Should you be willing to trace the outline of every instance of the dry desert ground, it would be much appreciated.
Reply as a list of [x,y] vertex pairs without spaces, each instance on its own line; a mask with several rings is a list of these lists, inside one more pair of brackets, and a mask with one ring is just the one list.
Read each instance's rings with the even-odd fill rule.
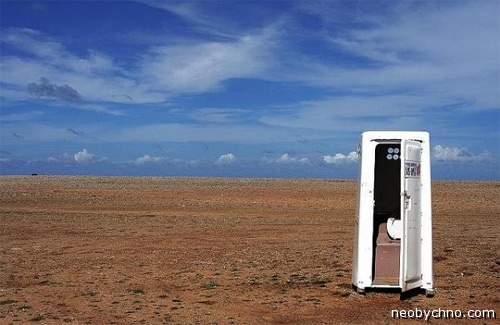
[[472,310],[496,310],[497,319],[454,320],[432,319],[433,324],[495,324],[500,314],[500,182],[432,182],[433,215],[435,298],[416,293],[402,299],[397,292],[369,292],[362,297],[351,288],[353,236],[356,208],[356,182],[349,180],[320,180],[112,177],[1,176],[0,181],[0,324],[368,324],[423,324],[423,320],[393,320],[390,310]]

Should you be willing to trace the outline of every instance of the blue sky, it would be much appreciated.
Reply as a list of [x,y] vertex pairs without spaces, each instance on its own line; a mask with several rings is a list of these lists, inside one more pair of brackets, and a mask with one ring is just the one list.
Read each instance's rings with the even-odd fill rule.
[[1,48],[0,75],[0,173],[128,175],[356,178],[357,169],[355,151],[360,133],[366,130],[423,130],[431,133],[433,177],[441,179],[500,179],[500,1],[209,1],[1,1],[0,5]]

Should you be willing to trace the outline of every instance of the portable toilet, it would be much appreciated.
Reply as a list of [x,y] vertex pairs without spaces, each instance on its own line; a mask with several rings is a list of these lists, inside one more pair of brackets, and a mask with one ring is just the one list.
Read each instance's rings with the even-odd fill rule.
[[432,237],[431,179],[430,166],[430,138],[428,132],[384,131],[370,131],[362,133],[358,147],[359,167],[358,192],[358,203],[355,230],[354,254],[352,282],[358,293],[364,294],[366,288],[391,288],[400,289],[402,293],[415,288],[424,289],[427,296],[434,296],[433,275]]

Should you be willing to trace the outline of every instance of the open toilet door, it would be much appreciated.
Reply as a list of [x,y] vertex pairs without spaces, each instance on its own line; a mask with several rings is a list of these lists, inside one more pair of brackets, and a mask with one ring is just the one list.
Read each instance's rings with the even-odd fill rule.
[[400,285],[403,292],[422,286],[421,251],[421,224],[422,218],[421,195],[422,188],[421,175],[421,159],[422,145],[420,142],[411,140],[403,140],[402,145],[402,162],[401,166],[402,170],[401,187],[403,191],[401,194],[401,211],[403,231],[401,255],[400,258]]

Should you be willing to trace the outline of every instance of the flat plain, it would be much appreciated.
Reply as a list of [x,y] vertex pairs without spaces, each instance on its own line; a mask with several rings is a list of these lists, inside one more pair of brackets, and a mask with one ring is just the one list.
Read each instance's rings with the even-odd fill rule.
[[[498,321],[500,310],[500,182],[456,182],[434,181],[432,185],[435,298],[428,298],[419,292],[401,299],[400,293],[380,291],[359,295],[351,287],[352,250],[356,207],[356,182],[351,180],[230,179],[214,178],[2,176],[0,180],[0,324],[364,324],[368,323],[385,324],[402,322],[391,317],[391,310],[495,310],[498,320],[480,319],[431,320],[435,323],[493,324]],[[404,324],[422,324],[422,320],[407,319]]]

